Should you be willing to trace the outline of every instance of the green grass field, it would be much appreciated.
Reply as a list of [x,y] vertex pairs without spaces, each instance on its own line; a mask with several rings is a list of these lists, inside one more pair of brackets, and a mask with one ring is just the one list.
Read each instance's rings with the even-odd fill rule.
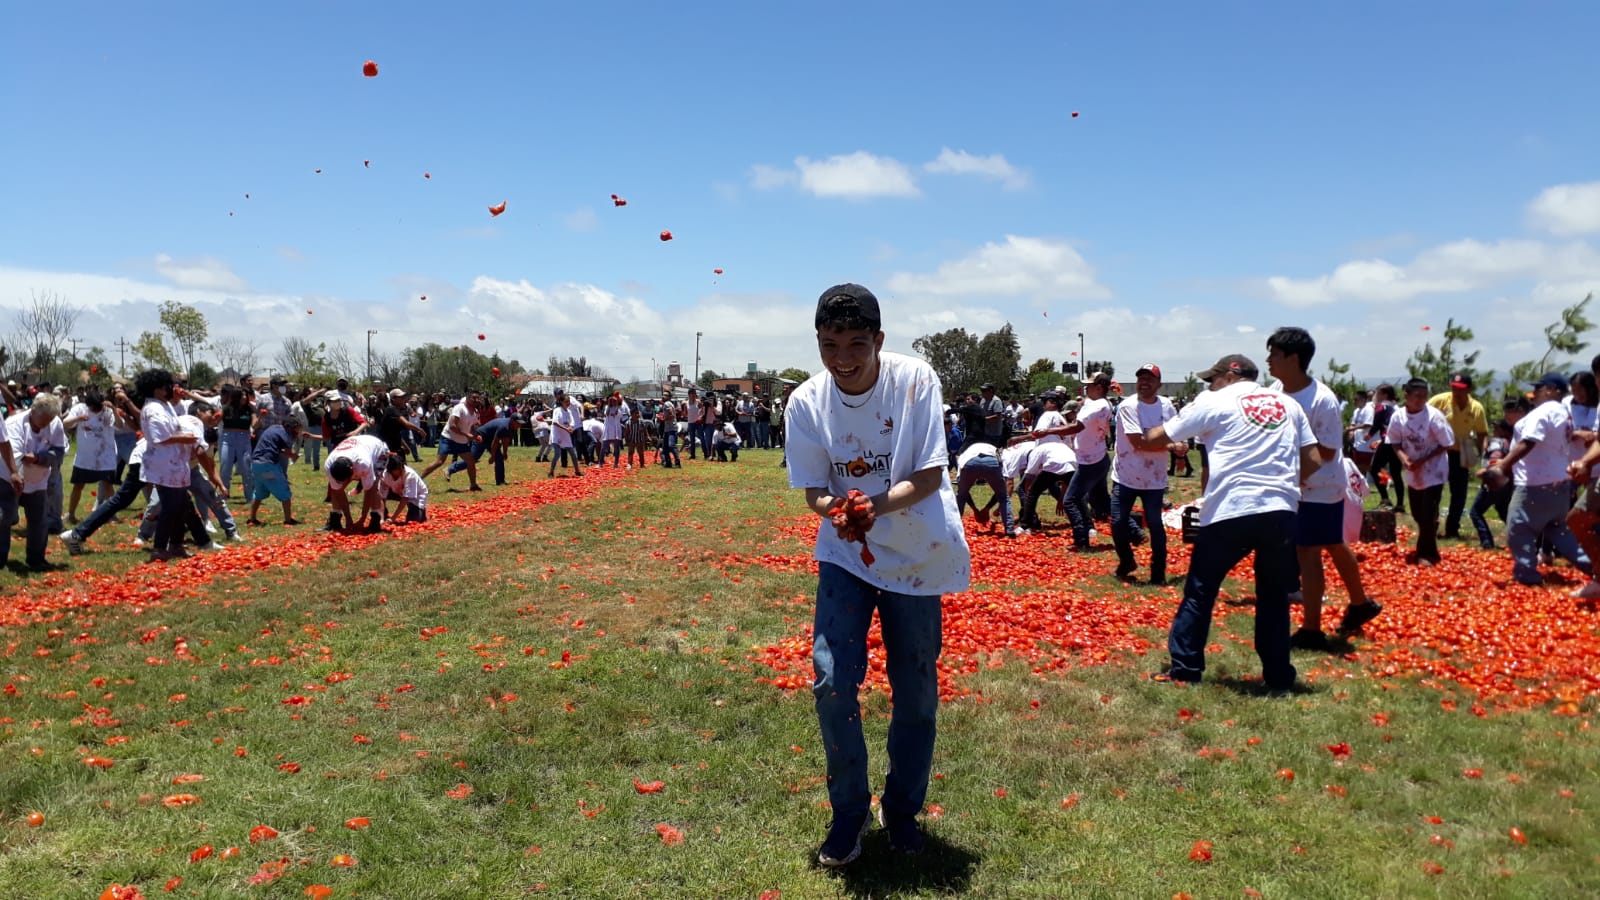
[[[1044,669],[996,647],[959,680],[970,693],[943,706],[927,826],[933,845],[920,859],[896,858],[874,830],[862,861],[838,873],[811,862],[828,820],[822,755],[808,692],[777,689],[755,656],[803,633],[814,576],[793,560],[808,553],[800,497],[785,488],[776,453],[749,452],[735,465],[686,464],[684,469],[546,481],[528,451],[516,450],[512,485],[469,497],[434,478],[436,522],[383,539],[311,536],[322,511],[314,473],[296,468],[301,529],[262,528],[246,546],[172,567],[170,588],[47,608],[48,621],[5,628],[0,723],[0,893],[9,897],[96,897],[109,883],[137,884],[146,896],[203,896],[295,897],[320,884],[337,897],[1174,897],[1574,897],[1600,894],[1600,755],[1587,716],[1553,716],[1548,708],[1472,715],[1469,696],[1410,675],[1378,676],[1296,657],[1315,677],[1304,694],[1273,700],[1252,693],[1248,609],[1226,613],[1206,685],[1183,689],[1149,680],[1162,661],[1162,629],[1139,626],[1140,650],[1052,649],[1074,665]],[[1101,552],[1030,577],[1084,592],[1118,621],[1140,607],[1170,618],[1175,589],[1127,589],[1109,577],[1115,557]],[[139,585],[159,577],[132,549],[112,549],[130,526],[110,527],[66,574],[2,585],[34,599],[110,574]],[[869,745],[881,752],[889,704],[881,691],[866,695]],[[1026,542],[1034,565],[1065,544],[1059,534]],[[997,605],[1041,586],[993,580]],[[946,624],[982,638],[981,618]],[[1197,841],[1211,842],[1209,861],[1190,859]],[[252,829],[265,825],[277,834],[252,843]]]

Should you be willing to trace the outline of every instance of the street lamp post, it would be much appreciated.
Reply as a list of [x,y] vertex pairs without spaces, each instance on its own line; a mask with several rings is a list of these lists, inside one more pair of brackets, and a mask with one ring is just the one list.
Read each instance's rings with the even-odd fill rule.
[[1080,381],[1080,397],[1086,397],[1086,385],[1089,374],[1085,348],[1085,336],[1083,332],[1077,333],[1080,343],[1079,359]]
[[700,343],[703,336],[703,332],[696,331],[696,338],[695,362],[694,371],[694,383],[698,385],[698,377],[700,365]]
[[366,380],[370,386],[372,379],[372,336],[377,333],[375,329],[368,329],[366,333],[367,337]]

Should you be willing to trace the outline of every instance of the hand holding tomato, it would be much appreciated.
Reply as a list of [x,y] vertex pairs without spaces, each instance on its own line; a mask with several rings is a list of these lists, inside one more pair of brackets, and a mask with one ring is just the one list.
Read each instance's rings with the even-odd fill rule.
[[876,515],[872,499],[860,491],[852,489],[842,498],[837,498],[827,511],[839,537],[848,542],[860,542],[862,546],[861,557],[865,564],[872,565],[875,560],[867,546],[865,536],[875,522]]

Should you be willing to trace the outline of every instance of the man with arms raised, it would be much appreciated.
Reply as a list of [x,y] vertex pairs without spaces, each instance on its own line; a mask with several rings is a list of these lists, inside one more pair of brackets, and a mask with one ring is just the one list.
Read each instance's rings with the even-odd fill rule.
[[966,590],[970,579],[970,558],[948,478],[940,380],[924,361],[881,350],[884,340],[877,297],[861,285],[846,284],[827,289],[819,299],[814,322],[823,369],[793,392],[787,409],[789,486],[805,490],[808,507],[821,517],[815,555],[820,565],[813,652],[816,679],[813,688],[824,748],[833,821],[817,857],[824,866],[843,866],[858,857],[869,814],[868,760],[857,691],[867,669],[867,634],[875,608],[879,615],[893,700],[887,780],[882,793],[880,818],[895,849],[914,854],[925,842],[916,818],[923,808],[932,763],[938,695],[937,661],[942,645],[942,594]]
[[1169,634],[1170,668],[1159,677],[1175,682],[1200,682],[1215,600],[1225,578],[1240,561],[1254,553],[1256,599],[1255,642],[1267,689],[1285,692],[1293,687],[1296,673],[1290,661],[1289,602],[1296,567],[1295,518],[1302,483],[1319,469],[1317,442],[1299,405],[1283,394],[1257,385],[1258,366],[1242,355],[1229,355],[1196,376],[1211,385],[1175,418],[1145,433],[1147,443],[1164,444],[1196,438],[1208,448],[1209,479],[1181,602]]

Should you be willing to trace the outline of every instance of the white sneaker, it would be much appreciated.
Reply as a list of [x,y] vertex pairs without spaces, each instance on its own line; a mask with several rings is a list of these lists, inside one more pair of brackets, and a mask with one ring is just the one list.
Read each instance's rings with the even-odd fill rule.
[[143,548],[145,545],[145,541],[137,537],[135,537],[132,542],[132,546],[137,549]]
[[217,528],[214,521],[208,519],[205,523],[205,529],[208,534],[217,534]]
[[1591,580],[1575,591],[1571,592],[1570,596],[1575,599],[1600,599],[1600,580]]
[[84,550],[84,545],[82,540],[76,535],[74,530],[69,529],[60,533],[59,537],[67,548],[70,555],[76,556],[81,554]]

